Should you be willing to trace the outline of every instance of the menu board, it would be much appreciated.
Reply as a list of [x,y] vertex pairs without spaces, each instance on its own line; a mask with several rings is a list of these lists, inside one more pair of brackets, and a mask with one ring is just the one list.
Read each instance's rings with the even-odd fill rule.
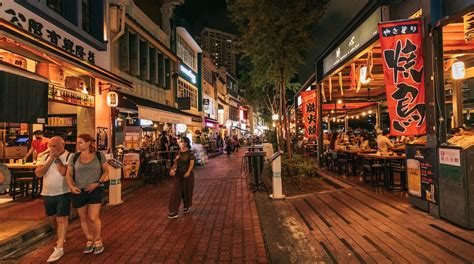
[[438,191],[436,173],[437,157],[437,153],[435,149],[426,147],[423,145],[407,145],[406,156],[407,154],[407,166],[408,188],[408,192],[412,195],[416,196],[433,203],[437,203],[438,199]]

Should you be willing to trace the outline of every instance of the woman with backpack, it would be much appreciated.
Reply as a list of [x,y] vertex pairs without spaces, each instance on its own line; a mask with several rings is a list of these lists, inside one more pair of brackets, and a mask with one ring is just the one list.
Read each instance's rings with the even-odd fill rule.
[[73,208],[77,208],[80,219],[82,229],[86,237],[87,241],[86,245],[83,251],[84,254],[94,253],[99,254],[103,252],[104,248],[101,236],[101,221],[99,217],[102,200],[104,182],[108,180],[108,166],[105,156],[102,152],[98,152],[94,146],[95,139],[91,135],[85,134],[80,134],[77,140],[77,152],[70,161],[67,171],[66,178],[68,186],[73,194],[72,199]]

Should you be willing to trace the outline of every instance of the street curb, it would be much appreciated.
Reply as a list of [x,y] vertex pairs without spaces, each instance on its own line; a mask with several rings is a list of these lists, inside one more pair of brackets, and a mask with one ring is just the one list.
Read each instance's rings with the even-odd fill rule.
[[[14,254],[26,249],[32,245],[48,237],[53,234],[53,227],[47,219],[39,222],[33,229],[27,230],[14,236],[7,240],[3,241],[3,243],[0,247],[0,260],[6,260]],[[145,185],[140,181],[123,190],[122,196],[127,196]],[[77,212],[72,210],[71,215],[69,218],[70,223],[78,218]],[[102,200],[102,205],[106,205],[109,199],[107,194]],[[110,210],[113,206],[103,206],[102,212]]]

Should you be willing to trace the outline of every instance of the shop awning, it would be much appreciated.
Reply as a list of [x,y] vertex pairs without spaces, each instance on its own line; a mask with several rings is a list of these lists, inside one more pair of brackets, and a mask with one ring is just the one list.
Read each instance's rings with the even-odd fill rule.
[[14,68],[4,63],[0,62],[0,122],[25,123],[46,123],[48,112],[48,80],[38,75],[29,72],[20,68]]
[[192,124],[192,118],[189,116],[171,113],[166,111],[161,110],[147,107],[138,105],[138,117],[141,119],[145,119],[158,122],[171,123],[178,124],[178,123],[182,124],[186,124],[188,125]]
[[138,110],[139,118],[144,119],[160,122],[175,123],[180,123],[189,125],[193,125],[193,120],[201,120],[203,119],[199,116],[184,112],[176,108],[137,97],[123,93],[119,93],[119,103],[118,108],[124,108],[134,110]]

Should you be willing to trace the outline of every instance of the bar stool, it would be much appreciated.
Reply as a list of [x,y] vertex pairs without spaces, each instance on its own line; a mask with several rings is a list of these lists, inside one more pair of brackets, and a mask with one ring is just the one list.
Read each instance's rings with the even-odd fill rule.
[[[395,160],[390,160],[389,164],[388,162],[389,168],[389,175],[388,184],[387,188],[390,190],[399,191],[403,191],[407,189],[406,168],[403,162],[399,162]],[[395,183],[394,174],[396,173],[400,174],[399,175],[400,179],[399,184]]]

